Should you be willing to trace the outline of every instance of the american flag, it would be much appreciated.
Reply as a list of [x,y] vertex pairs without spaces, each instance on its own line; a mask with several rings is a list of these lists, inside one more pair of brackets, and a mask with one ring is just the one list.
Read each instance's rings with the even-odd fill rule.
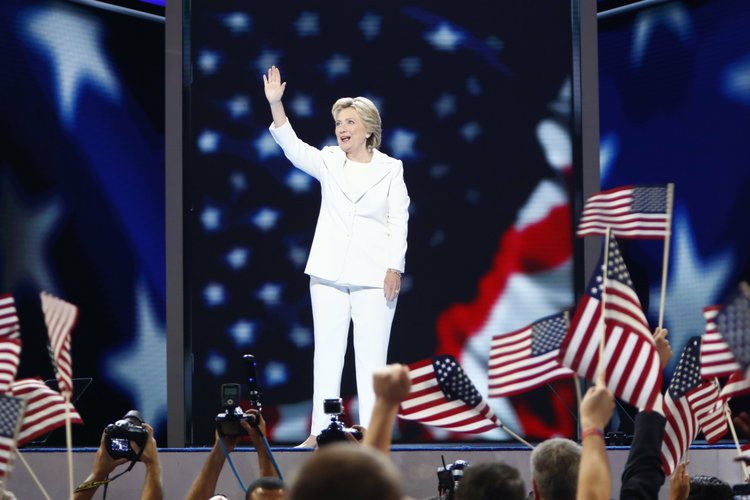
[[726,433],[727,425],[724,406],[719,400],[718,385],[714,382],[704,381],[700,375],[700,337],[692,337],[684,347],[666,394],[664,408],[666,423],[661,453],[665,472],[667,476],[671,475],[677,464],[681,462],[685,453],[702,428],[708,442],[715,442]]
[[20,337],[19,331],[20,327],[13,296],[9,294],[0,294],[0,338],[10,338],[12,339]]
[[616,239],[613,235],[609,242],[609,253],[607,263],[607,289],[602,290],[604,283],[602,267],[600,263],[576,312],[573,322],[560,350],[560,359],[562,364],[569,367],[588,380],[594,381],[599,362],[599,347],[602,333],[599,326],[601,299],[605,300],[604,316],[605,334],[605,356],[604,365],[608,387],[616,396],[633,405],[649,411],[660,404],[661,370],[659,358],[652,335],[618,246]]
[[2,294],[0,297],[0,394],[6,394],[10,384],[15,378],[20,359],[21,344],[20,335],[20,327],[13,296],[9,294]]
[[431,358],[409,365],[412,386],[409,396],[400,404],[399,417],[408,420],[413,420],[428,425],[447,429],[451,431],[476,434],[496,429],[502,425],[453,356],[444,355]]
[[18,438],[18,447],[21,447],[30,441],[59,427],[65,425],[66,406],[68,407],[71,423],[82,424],[83,421],[73,405],[65,400],[59,393],[50,388],[41,379],[22,379],[14,381],[11,385],[11,394],[26,401],[26,410]]
[[531,325],[517,331],[493,337],[490,354],[489,369],[489,397],[507,397],[528,391],[539,387],[554,380],[575,377],[575,372],[559,364],[557,359],[560,345],[569,327],[569,311],[562,312],[539,320]]
[[701,374],[703,378],[712,379],[712,378],[728,376],[741,369],[740,367],[718,329],[717,330],[716,318],[722,307],[718,305],[704,307],[703,312],[706,323],[705,332],[702,339],[700,352],[701,358]]
[[8,392],[10,385],[15,378],[20,360],[21,342],[19,338],[12,339],[0,338],[0,394],[4,394]]
[[739,365],[741,370],[746,372],[750,364],[750,286],[743,281],[732,294],[727,302],[722,306],[715,319],[718,331],[724,339]]
[[668,190],[666,186],[623,186],[598,193],[591,196],[585,204],[578,227],[577,236],[605,235],[607,227],[611,227],[613,235],[623,238],[633,238],[664,239],[669,230],[668,195]]
[[78,311],[76,306],[45,292],[40,292],[41,302],[49,337],[49,352],[53,364],[60,393],[69,400],[72,398],[72,362],[70,352],[71,345],[70,338],[70,333],[76,322]]
[[750,382],[741,371],[736,371],[728,378],[724,386],[721,390],[720,395],[721,399],[725,402],[734,397],[738,397],[750,394]]
[[13,458],[16,447],[16,441],[21,421],[24,411],[24,401],[15,397],[4,395],[0,395],[0,481],[4,478],[8,476],[12,468]]

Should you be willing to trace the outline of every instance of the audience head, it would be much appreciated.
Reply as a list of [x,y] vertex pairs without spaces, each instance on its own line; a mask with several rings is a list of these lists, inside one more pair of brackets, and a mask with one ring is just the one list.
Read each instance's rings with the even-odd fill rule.
[[557,438],[552,438],[541,443],[532,451],[530,459],[532,483],[535,498],[546,500],[572,500],[576,499],[577,483],[581,453],[581,446],[569,439]]
[[367,446],[355,446],[345,443],[335,443],[320,449],[299,469],[292,483],[289,498],[296,500],[316,500],[322,498],[330,500],[342,500],[354,498],[365,500],[400,500],[401,494],[399,475],[392,463],[381,453]]
[[716,477],[703,475],[697,475],[690,478],[690,487],[688,500],[732,500],[733,496],[732,487],[727,483]]
[[500,498],[507,500],[523,500],[527,497],[523,481],[517,469],[504,463],[492,462],[472,464],[465,471],[463,477],[456,490],[456,500],[492,500]]
[[276,477],[261,477],[249,485],[247,491],[246,500],[280,500],[286,498],[286,486],[283,480]]

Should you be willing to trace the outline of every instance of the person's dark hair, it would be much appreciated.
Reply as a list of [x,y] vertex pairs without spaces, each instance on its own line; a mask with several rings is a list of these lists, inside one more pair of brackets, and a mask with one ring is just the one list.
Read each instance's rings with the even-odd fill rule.
[[261,477],[252,482],[247,488],[246,499],[250,498],[254,490],[258,488],[262,488],[268,490],[286,489],[286,485],[284,481],[276,477],[265,476],[267,477]]
[[517,469],[504,463],[489,462],[470,465],[465,471],[456,491],[456,500],[492,500],[500,498],[507,500],[525,500],[526,492],[523,481]]
[[732,487],[727,483],[720,479],[713,476],[698,475],[690,477],[690,488],[688,500],[732,500],[733,496]]
[[349,443],[334,443],[318,450],[299,470],[291,485],[289,496],[290,500],[315,500],[323,498],[330,500],[346,500],[354,498],[362,500],[401,500],[401,492],[399,475],[392,463],[381,452],[365,446],[356,446]]
[[531,475],[539,496],[545,500],[575,500],[577,491],[577,482],[581,452],[581,446],[569,439],[557,438],[552,438],[541,443],[533,450],[530,457]]

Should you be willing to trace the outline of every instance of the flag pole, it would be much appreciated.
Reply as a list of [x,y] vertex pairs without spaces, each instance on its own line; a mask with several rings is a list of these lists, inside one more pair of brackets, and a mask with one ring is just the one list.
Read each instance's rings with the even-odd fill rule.
[[73,499],[75,487],[74,486],[73,460],[72,453],[72,434],[70,410],[69,408],[70,404],[70,395],[66,392],[64,397],[65,405],[65,426],[66,434],[67,454],[68,462],[69,496],[71,500]]
[[46,499],[47,500],[51,500],[51,498],[46,490],[24,457],[20,450],[16,450],[16,454],[24,465],[27,470],[29,474],[37,485]]
[[[577,402],[577,408],[580,416],[580,408],[582,400],[582,394],[580,384],[581,386],[581,381],[577,375],[574,379],[574,383]],[[580,423],[580,419],[576,417],[576,436],[580,442],[581,432]]]
[[[742,456],[742,451],[731,416],[731,411],[728,405],[725,405],[725,415],[739,456]],[[750,477],[748,474],[748,469],[746,464],[743,459],[740,462],[743,472],[743,478],[746,483]]]
[[601,334],[599,348],[598,373],[603,377],[606,386],[606,377],[603,370],[605,369],[604,361],[605,355],[605,332],[604,323],[606,295],[606,290],[608,278],[608,269],[609,247],[611,231],[611,227],[607,226],[605,234],[605,239],[604,254],[602,276],[602,289],[600,305],[600,316],[598,324]]
[[496,423],[498,427],[509,434],[517,440],[533,450],[535,447],[519,435],[507,427],[498,420],[497,419]]
[[663,262],[660,303],[658,327],[662,329],[663,325],[666,290],[670,248],[673,211],[674,185],[673,183],[667,183],[667,201],[666,214],[667,218],[666,225],[666,232],[664,242]]

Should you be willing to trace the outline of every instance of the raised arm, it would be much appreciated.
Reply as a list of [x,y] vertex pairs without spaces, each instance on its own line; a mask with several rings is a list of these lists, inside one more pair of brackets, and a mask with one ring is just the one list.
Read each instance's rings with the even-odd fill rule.
[[241,425],[250,436],[250,440],[257,453],[259,466],[259,477],[279,477],[273,463],[272,459],[265,446],[262,436],[266,436],[266,424],[260,412],[253,409],[246,412],[256,415],[257,421],[257,427],[250,426],[246,421],[242,421]]
[[391,364],[376,371],[373,377],[374,390],[376,398],[369,427],[364,437],[364,444],[371,445],[387,455],[390,451],[392,427],[398,412],[399,404],[408,396],[411,386],[408,367],[400,364]]
[[157,448],[156,441],[153,435],[153,429],[150,425],[143,423],[148,432],[148,439],[140,459],[146,467],[146,474],[142,491],[141,500],[162,500],[164,497],[161,473],[161,467]]
[[90,474],[74,493],[73,500],[87,500],[92,498],[101,484],[105,484],[108,477],[118,466],[128,462],[123,458],[115,460],[110,456],[105,447],[105,434],[103,433],[100,440],[100,445],[96,453],[94,463]]
[[614,397],[601,379],[595,386],[589,388],[581,403],[580,410],[580,416],[582,432],[582,450],[577,489],[577,499],[594,500],[609,500],[611,490],[611,478],[603,430],[611,418],[614,408]]
[[192,484],[190,489],[185,498],[187,500],[204,500],[209,498],[214,495],[215,489],[225,461],[225,454],[221,447],[220,440],[223,440],[224,446],[228,453],[232,453],[240,438],[236,436],[226,437],[221,438],[216,430],[214,444],[200,472]]
[[265,94],[270,106],[275,127],[280,127],[286,123],[287,117],[282,102],[282,97],[286,86],[286,82],[282,83],[279,69],[273,65],[268,71],[267,75],[263,75],[264,87]]

